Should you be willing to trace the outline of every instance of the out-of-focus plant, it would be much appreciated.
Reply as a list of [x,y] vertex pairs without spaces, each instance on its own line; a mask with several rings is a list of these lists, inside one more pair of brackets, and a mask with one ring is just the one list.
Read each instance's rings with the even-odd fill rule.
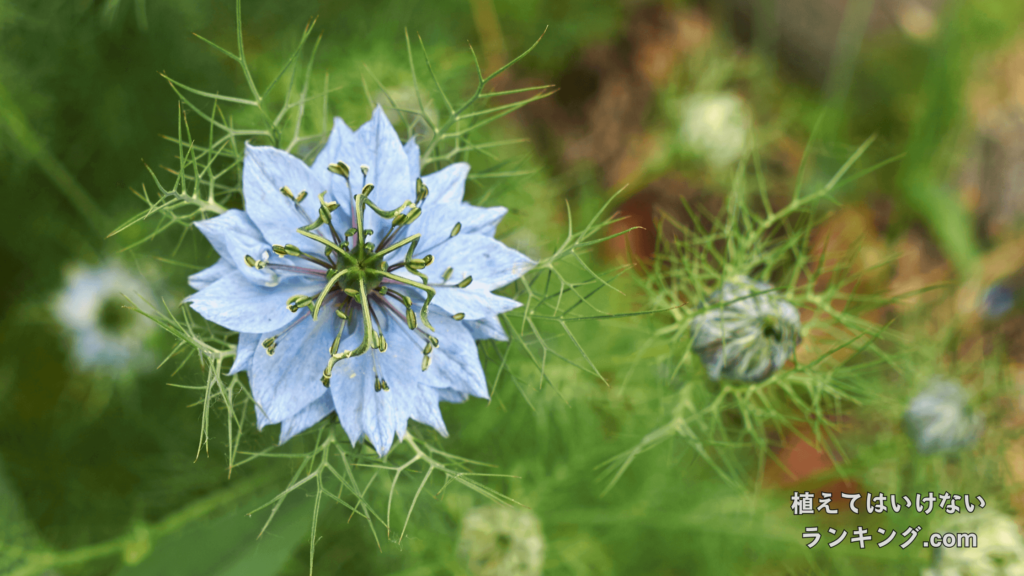
[[886,297],[861,295],[852,290],[867,271],[850,271],[847,253],[828,266],[825,254],[814,255],[810,247],[810,234],[816,223],[814,209],[835,189],[859,177],[849,173],[871,143],[870,139],[856,151],[826,185],[807,194],[799,190],[783,208],[772,208],[756,156],[753,162],[756,191],[748,195],[743,188],[746,169],[738,170],[735,187],[720,215],[694,211],[687,206],[692,224],[665,220],[665,237],[643,283],[655,309],[669,309],[668,323],[656,330],[650,342],[641,347],[665,365],[665,409],[667,422],[645,436],[635,447],[604,463],[609,491],[637,456],[670,438],[681,437],[688,448],[714,468],[725,479],[740,486],[772,457],[772,439],[800,433],[798,427],[808,425],[815,441],[836,457],[833,434],[844,411],[870,396],[876,379],[895,368],[894,351],[883,343],[897,338],[894,333],[861,317],[863,313],[889,302]]

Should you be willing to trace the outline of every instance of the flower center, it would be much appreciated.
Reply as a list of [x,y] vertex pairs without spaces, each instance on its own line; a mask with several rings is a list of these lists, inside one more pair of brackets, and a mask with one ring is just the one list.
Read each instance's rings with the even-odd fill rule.
[[782,330],[779,319],[773,316],[768,316],[763,318],[762,319],[762,335],[766,338],[771,338],[777,341],[781,341],[783,337]]
[[124,307],[122,301],[117,298],[110,298],[103,301],[99,309],[98,318],[98,323],[101,328],[108,333],[117,334],[122,334],[132,321],[132,312]]
[[[350,227],[341,234],[330,217],[340,204],[325,201],[326,190],[319,195],[320,205],[315,221],[299,206],[307,193],[303,191],[296,195],[286,186],[280,191],[294,202],[294,207],[311,223],[298,229],[298,233],[324,246],[323,256],[306,253],[293,245],[273,245],[273,251],[281,257],[290,256],[306,260],[319,268],[304,268],[267,262],[269,255],[258,261],[247,255],[246,262],[257,269],[270,268],[323,276],[325,282],[318,296],[296,295],[288,300],[287,306],[293,312],[308,308],[298,320],[279,334],[264,340],[263,345],[271,355],[278,340],[289,330],[309,315],[316,321],[325,308],[332,309],[341,320],[341,325],[330,349],[330,357],[320,381],[328,387],[333,367],[338,361],[365,353],[372,349],[385,353],[387,344],[382,332],[381,320],[387,313],[403,323],[424,341],[422,371],[430,366],[431,352],[440,345],[435,336],[417,325],[421,323],[432,332],[433,328],[428,319],[429,306],[436,293],[421,270],[433,263],[431,254],[416,259],[415,252],[421,235],[415,234],[401,238],[403,229],[419,218],[429,191],[420,178],[416,180],[416,202],[406,201],[396,208],[388,210],[379,207],[369,199],[374,186],[366,182],[368,168],[362,165],[363,183],[360,192],[352,196]],[[340,342],[349,323],[362,319],[363,340],[355,349],[340,351]],[[369,240],[376,232],[364,227],[366,208],[391,222],[376,245]],[[348,166],[341,161],[327,167],[331,172],[342,176],[352,192]],[[411,288],[426,295],[418,313],[414,312],[412,299],[404,293]],[[385,257],[405,248],[405,259],[389,265]],[[375,384],[376,391],[389,390],[386,381],[377,377]],[[394,274],[403,268],[416,279]],[[470,277],[455,286],[464,288],[470,284]],[[451,236],[458,234],[462,224],[455,224]],[[454,318],[460,321],[464,315],[457,313]],[[444,275],[446,281],[450,271]]]

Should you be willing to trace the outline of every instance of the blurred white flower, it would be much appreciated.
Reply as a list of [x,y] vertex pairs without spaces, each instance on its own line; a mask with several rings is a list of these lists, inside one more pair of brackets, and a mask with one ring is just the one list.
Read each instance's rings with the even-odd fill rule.
[[473,576],[540,576],[543,566],[545,541],[539,520],[531,511],[495,506],[486,506],[471,509],[464,518],[457,551]]
[[67,272],[64,287],[53,302],[53,314],[70,336],[72,357],[80,368],[102,370],[108,372],[125,372],[146,367],[151,363],[151,356],[144,347],[144,341],[154,330],[153,323],[138,313],[123,307],[129,304],[126,295],[139,305],[141,299],[152,299],[147,285],[116,262],[108,262],[92,267],[76,264]]
[[968,405],[966,393],[957,381],[935,377],[929,384],[927,388],[912,399],[904,417],[904,425],[908,434],[922,454],[929,454],[955,452],[972,444],[979,434],[982,424],[980,416],[972,413]]
[[688,149],[704,158],[713,167],[724,167],[738,160],[742,155],[747,142],[750,125],[750,114],[743,100],[732,92],[695,94],[683,99],[681,109],[681,140]]
[[935,564],[931,567],[923,571],[921,576],[1024,576],[1024,539],[1021,535],[1017,524],[1009,516],[995,511],[983,510],[971,514],[961,513],[955,521],[942,528],[941,532],[958,533],[972,533],[976,535],[977,547],[949,548],[936,549]]

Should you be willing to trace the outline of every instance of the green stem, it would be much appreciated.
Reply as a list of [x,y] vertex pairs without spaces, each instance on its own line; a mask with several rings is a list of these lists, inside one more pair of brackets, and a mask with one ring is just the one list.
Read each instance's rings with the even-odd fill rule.
[[136,528],[133,532],[107,541],[70,550],[42,552],[29,555],[26,564],[11,573],[10,576],[33,576],[58,567],[81,564],[105,557],[123,553],[138,541],[140,532],[152,540],[172,533],[190,523],[206,516],[224,506],[250,495],[267,484],[273,476],[252,478],[242,481],[235,481],[228,487],[195,501],[158,522]]

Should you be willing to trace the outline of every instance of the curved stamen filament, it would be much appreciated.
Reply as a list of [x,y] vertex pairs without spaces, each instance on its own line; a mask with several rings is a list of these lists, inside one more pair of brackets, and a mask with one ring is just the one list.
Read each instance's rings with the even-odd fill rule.
[[265,266],[271,269],[288,271],[303,274],[313,275],[322,277],[326,275],[326,270],[319,270],[288,265],[271,263],[267,263]]
[[332,358],[343,359],[362,354],[369,348],[370,338],[370,332],[372,328],[368,298],[364,278],[359,277],[359,292],[361,299],[360,303],[363,317],[364,331],[363,340],[359,347],[354,350],[346,351],[340,354],[336,353],[332,354]]
[[[413,243],[413,251],[415,248],[415,244],[420,240],[420,234],[415,234],[415,235],[408,237],[397,243],[375,253],[370,262],[373,262],[398,249],[408,244]],[[383,243],[380,248],[384,248]]]
[[421,320],[431,331],[435,330],[429,321],[428,316],[428,310],[430,302],[436,294],[435,290],[431,287],[424,283],[414,281],[382,270],[379,274],[398,283],[403,284],[417,288],[427,293],[427,297],[420,311]]
[[350,271],[347,269],[343,269],[333,274],[328,280],[316,301],[312,313],[314,321],[317,320],[319,311],[324,301],[331,289],[338,280]]
[[[357,264],[355,259],[349,252],[333,242],[321,236],[299,229],[298,232],[302,235],[315,241],[318,242],[331,249],[338,254],[350,264]],[[328,265],[327,268],[333,268],[333,265]]]

